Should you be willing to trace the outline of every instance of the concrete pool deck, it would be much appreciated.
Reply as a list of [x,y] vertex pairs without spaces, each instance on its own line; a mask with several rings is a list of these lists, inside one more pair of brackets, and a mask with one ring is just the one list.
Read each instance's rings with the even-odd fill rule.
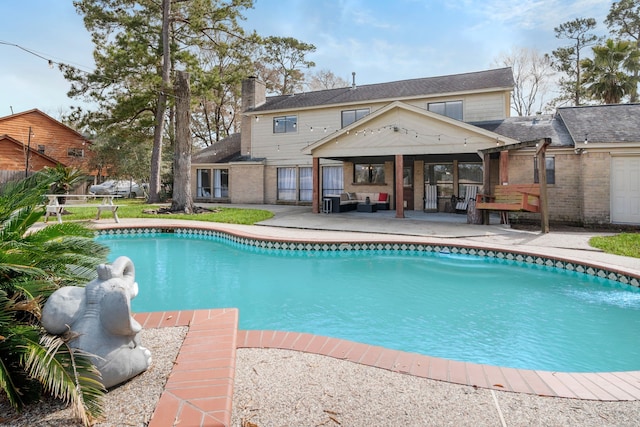
[[[640,372],[582,374],[530,371],[459,362],[402,352],[325,337],[273,331],[242,331],[237,329],[239,312],[233,309],[186,312],[141,313],[135,316],[145,328],[188,325],[189,331],[150,424],[154,426],[190,425],[230,426],[236,349],[246,347],[287,349],[315,353],[410,375],[491,389],[548,396],[607,401],[640,400]],[[589,237],[611,233],[572,232],[542,233],[513,230],[503,225],[468,225],[464,215],[431,214],[409,211],[404,219],[396,219],[394,211],[373,213],[312,214],[309,207],[270,206],[247,205],[248,208],[261,208],[274,211],[275,217],[252,226],[155,219],[150,220],[122,219],[120,224],[115,224],[109,219],[91,222],[98,229],[151,227],[162,228],[193,228],[219,230],[240,236],[266,240],[308,242],[388,242],[456,245],[519,252],[566,260],[574,260],[607,270],[621,272],[640,279],[640,263],[638,259],[605,254],[588,246]]]

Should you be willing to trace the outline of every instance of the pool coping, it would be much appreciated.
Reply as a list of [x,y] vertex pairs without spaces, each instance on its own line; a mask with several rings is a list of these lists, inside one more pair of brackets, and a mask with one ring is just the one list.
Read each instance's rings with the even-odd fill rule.
[[[188,326],[188,332],[149,425],[150,427],[184,425],[229,426],[231,422],[235,368],[235,356],[237,348],[274,348],[305,352],[323,355],[418,377],[489,389],[554,397],[601,401],[621,401],[640,400],[640,371],[589,373],[574,373],[525,370],[462,362],[394,350],[333,338],[301,333],[274,331],[238,331],[238,310],[234,308],[222,309],[142,313],[134,315],[144,328]],[[412,239],[408,236],[377,238],[365,237],[357,241],[334,240],[330,241],[269,237],[264,237],[212,223],[194,225],[168,223],[161,225],[116,225],[96,224],[96,234],[143,234],[172,232],[210,236],[223,236],[235,243],[253,246],[260,249],[309,250],[359,250],[363,249],[449,251],[526,262],[538,267],[557,267],[610,279],[640,287],[640,274],[633,270],[604,263],[588,262],[569,257],[556,257],[530,251],[505,250],[498,245],[430,243],[428,238]]]

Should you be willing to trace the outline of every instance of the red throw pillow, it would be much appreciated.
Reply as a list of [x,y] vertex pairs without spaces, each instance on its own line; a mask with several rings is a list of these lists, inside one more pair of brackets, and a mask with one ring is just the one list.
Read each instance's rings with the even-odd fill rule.
[[378,201],[382,202],[386,202],[387,200],[388,194],[386,193],[379,193],[379,197]]

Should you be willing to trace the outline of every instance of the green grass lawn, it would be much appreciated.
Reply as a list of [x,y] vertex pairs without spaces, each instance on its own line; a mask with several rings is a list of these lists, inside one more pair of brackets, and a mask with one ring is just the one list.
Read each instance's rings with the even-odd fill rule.
[[640,233],[622,233],[612,236],[604,236],[594,237],[590,239],[589,244],[594,247],[602,250],[607,253],[632,257],[640,258]]
[[[251,225],[256,223],[273,217],[273,213],[265,210],[255,209],[245,209],[218,207],[214,208],[209,212],[194,214],[165,214],[145,213],[142,211],[153,211],[168,205],[155,205],[147,204],[142,200],[123,199],[116,202],[119,207],[117,212],[119,218],[156,218],[179,219],[238,224]],[[92,207],[75,207],[71,204],[65,206],[65,210],[70,213],[63,216],[63,221],[77,221],[94,219],[97,213],[97,209]],[[100,218],[112,218],[112,212],[103,212]],[[97,200],[96,205],[101,204]]]

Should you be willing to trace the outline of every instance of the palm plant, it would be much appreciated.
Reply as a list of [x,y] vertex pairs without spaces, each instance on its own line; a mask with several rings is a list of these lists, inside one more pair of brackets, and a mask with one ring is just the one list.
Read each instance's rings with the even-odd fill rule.
[[639,83],[632,73],[640,69],[640,50],[633,44],[627,41],[615,41],[610,39],[603,45],[593,47],[594,59],[585,59],[581,63],[584,70],[583,82],[587,84],[587,90],[593,97],[601,99],[607,104],[619,103],[624,96],[632,93]]
[[95,266],[106,261],[107,248],[95,242],[91,231],[78,224],[70,223],[50,225],[34,232],[31,227],[43,216],[43,196],[60,176],[54,169],[34,175],[21,181],[7,184],[0,191],[0,392],[4,392],[14,408],[19,411],[28,403],[38,399],[43,391],[72,404],[83,422],[88,425],[101,414],[101,399],[104,393],[99,374],[88,356],[69,346],[70,336],[59,337],[48,334],[40,324],[41,309],[48,296],[59,287],[67,285],[82,285],[95,278]]
[[[78,184],[86,179],[86,175],[78,169],[71,167],[64,166],[58,163],[54,168],[49,168],[46,172],[51,176],[57,176],[52,189],[54,194],[66,194]],[[59,203],[64,204],[67,198],[59,197]]]

